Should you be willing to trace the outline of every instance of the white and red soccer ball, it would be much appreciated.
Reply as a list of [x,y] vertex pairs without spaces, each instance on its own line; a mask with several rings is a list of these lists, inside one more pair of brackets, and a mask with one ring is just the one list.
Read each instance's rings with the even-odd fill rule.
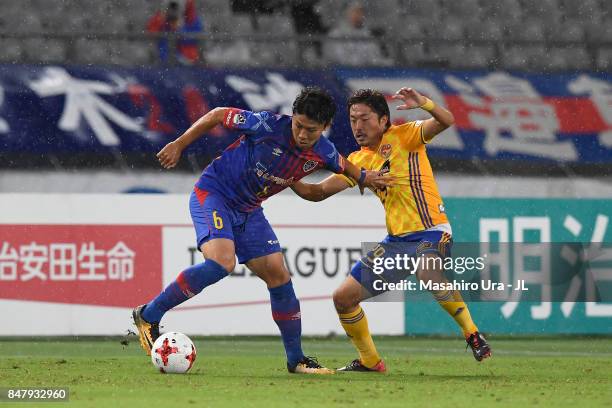
[[151,358],[154,365],[163,373],[185,373],[191,369],[196,358],[196,348],[192,341],[184,334],[176,332],[169,332],[163,334],[155,341],[151,351]]

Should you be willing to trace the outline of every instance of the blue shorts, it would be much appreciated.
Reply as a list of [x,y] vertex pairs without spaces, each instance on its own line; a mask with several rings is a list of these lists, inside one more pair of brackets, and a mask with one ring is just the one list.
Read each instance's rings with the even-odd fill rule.
[[228,207],[223,195],[198,189],[192,192],[190,199],[190,211],[197,238],[197,249],[204,243],[217,238],[225,238],[234,241],[236,254],[239,263],[243,264],[252,259],[282,251],[278,239],[264,215],[261,207],[251,212],[240,212]]
[[374,259],[382,257],[387,258],[394,258],[397,254],[402,256],[405,254],[411,257],[418,257],[422,255],[431,253],[436,254],[444,259],[450,256],[452,244],[452,237],[448,234],[441,231],[423,231],[400,237],[389,235],[355,264],[351,271],[351,276],[357,280],[368,292],[374,296],[384,293],[385,291],[374,289],[374,281],[381,280],[388,282],[397,282],[408,277],[412,272],[408,270],[386,269],[381,273],[375,273],[374,268]]

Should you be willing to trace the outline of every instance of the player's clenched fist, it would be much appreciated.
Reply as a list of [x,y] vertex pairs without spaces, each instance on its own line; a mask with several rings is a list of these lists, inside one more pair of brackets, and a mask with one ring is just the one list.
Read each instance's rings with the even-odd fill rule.
[[181,156],[182,150],[178,144],[174,141],[169,143],[156,155],[160,163],[164,168],[168,169],[172,168],[176,166]]

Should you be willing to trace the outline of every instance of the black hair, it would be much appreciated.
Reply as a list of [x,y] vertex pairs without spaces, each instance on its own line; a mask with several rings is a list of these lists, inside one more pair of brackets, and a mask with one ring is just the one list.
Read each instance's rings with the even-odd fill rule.
[[325,126],[329,125],[333,120],[336,110],[336,106],[332,97],[324,90],[318,87],[305,87],[299,94],[293,102],[293,114],[304,114],[310,119]]
[[360,89],[353,92],[353,93],[349,98],[347,104],[347,109],[350,115],[350,107],[355,104],[364,104],[369,107],[378,115],[379,119],[386,114],[388,121],[387,122],[385,132],[391,125],[390,112],[388,104],[384,95],[378,91],[370,89]]

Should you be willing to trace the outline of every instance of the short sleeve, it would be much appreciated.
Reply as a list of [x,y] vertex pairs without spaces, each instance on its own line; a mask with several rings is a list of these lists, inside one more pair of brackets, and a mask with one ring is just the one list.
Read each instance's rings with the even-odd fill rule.
[[320,141],[321,141],[318,154],[319,153],[324,163],[325,168],[335,173],[340,174],[344,172],[345,168],[345,160],[339,153],[336,148],[334,144],[326,138],[321,137]]
[[229,108],[224,117],[223,126],[231,130],[238,130],[248,135],[254,135],[256,134],[263,135],[267,133],[273,133],[274,124],[278,121],[278,116],[280,116],[267,111],[255,112],[233,108]]
[[[347,159],[350,162],[359,167],[361,167],[360,162],[359,155],[359,151],[350,154]],[[351,188],[358,184],[351,178],[343,174],[336,174],[336,177],[339,177],[346,181],[346,182]]]
[[414,150],[427,143],[424,138],[423,131],[423,121],[418,120],[405,123],[396,127],[396,131],[401,143],[406,149],[410,150]]

